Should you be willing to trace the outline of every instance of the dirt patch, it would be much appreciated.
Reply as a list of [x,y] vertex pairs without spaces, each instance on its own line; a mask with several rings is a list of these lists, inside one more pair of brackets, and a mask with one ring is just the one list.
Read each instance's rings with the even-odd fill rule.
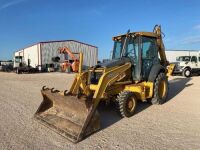
[[43,126],[33,119],[33,115],[39,106],[42,100],[40,92],[41,87],[44,85],[58,89],[64,90],[69,88],[73,80],[74,74],[56,73],[32,74],[27,74],[17,75],[13,73],[0,73],[0,86],[1,84],[0,96],[0,149],[83,149],[200,149],[200,84],[200,77],[187,78],[177,77],[170,78],[170,87],[168,101],[164,104],[160,106],[156,105],[151,105],[147,103],[139,103],[136,115],[130,118],[121,119],[115,111],[114,107],[110,106],[100,110],[102,125],[102,129],[84,140],[77,144],[74,144],[70,142],[56,133]]

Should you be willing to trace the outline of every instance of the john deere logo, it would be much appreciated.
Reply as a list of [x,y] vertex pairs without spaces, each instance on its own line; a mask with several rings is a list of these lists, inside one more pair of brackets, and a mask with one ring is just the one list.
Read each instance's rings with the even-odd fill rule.
[[108,73],[108,78],[112,78],[116,76],[116,74],[114,73],[110,73],[109,75]]
[[113,78],[117,76],[120,78],[122,78],[126,75],[123,71],[123,73],[116,73],[118,74],[114,73],[110,73],[108,76],[108,78]]

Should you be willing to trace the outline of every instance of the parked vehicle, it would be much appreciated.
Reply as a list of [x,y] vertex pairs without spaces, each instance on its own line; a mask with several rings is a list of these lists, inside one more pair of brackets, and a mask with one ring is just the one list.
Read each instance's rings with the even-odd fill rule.
[[191,75],[197,73],[195,74],[200,74],[200,56],[180,56],[178,57],[177,58],[177,62],[175,64],[175,68],[173,73],[177,74],[181,74],[186,77],[190,77]]
[[48,70],[42,66],[38,66],[34,67],[30,66],[30,61],[32,60],[28,59],[28,64],[26,64],[23,57],[21,56],[15,56],[14,61],[14,70],[17,74],[26,73],[34,73],[41,72],[45,72]]
[[0,71],[7,72],[9,72],[13,71],[13,63],[10,59],[10,61],[0,61]]

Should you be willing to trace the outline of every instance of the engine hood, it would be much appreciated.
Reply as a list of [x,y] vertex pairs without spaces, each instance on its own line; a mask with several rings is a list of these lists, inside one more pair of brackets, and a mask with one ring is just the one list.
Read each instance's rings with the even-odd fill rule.
[[119,66],[123,65],[128,62],[131,62],[131,59],[129,58],[127,58],[123,57],[125,58],[114,59],[104,63],[100,63],[95,66],[95,68],[100,68],[101,67],[105,68],[109,68],[117,66]]

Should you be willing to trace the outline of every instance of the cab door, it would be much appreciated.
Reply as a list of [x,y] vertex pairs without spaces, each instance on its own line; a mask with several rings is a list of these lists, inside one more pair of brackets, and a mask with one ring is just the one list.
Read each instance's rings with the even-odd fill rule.
[[200,55],[198,58],[198,67],[200,70]]
[[142,59],[142,76],[143,80],[146,80],[147,81],[152,67],[156,64],[159,64],[158,51],[158,47],[156,42],[156,38],[150,37],[142,36],[141,43],[142,57],[141,55]]
[[132,79],[136,81],[140,81],[141,79],[141,44],[140,46],[141,37],[139,36],[135,37],[131,37],[129,38],[127,48],[126,57],[130,58],[132,65]]
[[196,56],[192,56],[191,59],[191,67],[194,71],[199,68],[199,65],[198,60]]

